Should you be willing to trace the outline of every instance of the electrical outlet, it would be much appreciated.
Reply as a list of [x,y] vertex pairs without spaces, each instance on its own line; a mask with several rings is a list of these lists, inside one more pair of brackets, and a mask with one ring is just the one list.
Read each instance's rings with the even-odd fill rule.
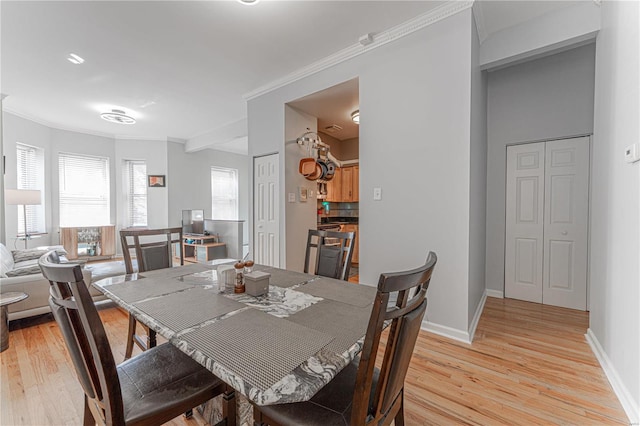
[[296,200],[296,194],[294,193],[288,193],[288,202],[290,203],[294,203]]

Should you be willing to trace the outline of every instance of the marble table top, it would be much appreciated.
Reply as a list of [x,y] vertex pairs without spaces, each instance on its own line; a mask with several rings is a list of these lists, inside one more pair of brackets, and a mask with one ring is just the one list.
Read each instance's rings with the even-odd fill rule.
[[[354,290],[361,293],[364,301],[356,305],[339,302],[340,296],[326,299],[305,292],[305,285],[327,279],[305,274],[257,265],[258,269],[276,272],[271,278],[269,294],[257,297],[246,294],[228,294],[218,287],[216,266],[204,265],[209,271],[194,273],[186,268],[184,276],[178,273],[181,267],[168,269],[167,277],[160,277],[157,270],[150,277],[145,277],[144,273],[110,277],[91,284],[120,306],[134,315],[137,320],[148,326],[204,366],[256,405],[265,405],[307,401],[357,356],[362,349],[368,316],[375,297],[375,288],[335,280],[333,288],[339,290],[343,284],[352,298]],[[342,322],[328,328],[326,324],[320,324],[316,327],[307,319],[303,325],[317,331],[331,334],[331,330],[335,329],[335,335],[330,336],[333,343],[327,344],[287,374],[272,383],[267,387],[254,385],[219,359],[213,359],[188,341],[198,330],[216,323],[223,327],[225,319],[249,309],[257,310],[283,320],[295,322],[295,314],[312,306],[316,309],[322,309],[329,304],[337,319],[358,310],[369,309],[364,316],[361,311],[355,324],[343,324],[349,332],[344,333]],[[175,329],[164,324],[159,316],[148,314],[138,307],[150,304],[162,306],[162,299],[172,300],[162,314],[179,316],[191,306],[177,306],[176,299],[181,297],[180,292],[187,292],[196,288],[200,291],[205,290],[218,297],[224,297],[239,303],[240,308],[222,314],[210,313],[202,307],[203,303],[194,304],[204,311],[190,317],[203,319],[197,324],[181,329]],[[261,353],[260,348],[256,348],[247,355],[247,361],[269,368],[270,363],[278,362]],[[159,282],[158,294],[150,294],[146,289],[152,287],[153,282]],[[170,290],[167,280],[175,280],[178,290]],[[137,285],[144,285],[145,291],[127,291]],[[279,286],[273,276],[280,277],[284,286]],[[176,325],[181,321],[164,321]],[[241,359],[245,354],[233,354]],[[304,333],[295,338],[305,339]],[[291,286],[291,280],[300,282]],[[147,296],[139,301],[133,299]],[[256,360],[256,356],[264,358]]]

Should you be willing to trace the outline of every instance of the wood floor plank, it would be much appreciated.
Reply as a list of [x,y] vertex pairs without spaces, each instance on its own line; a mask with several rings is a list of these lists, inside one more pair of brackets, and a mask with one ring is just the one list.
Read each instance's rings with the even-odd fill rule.
[[[406,380],[405,393],[405,424],[410,425],[605,425],[628,424],[628,420],[584,336],[588,326],[588,313],[507,299],[488,298],[472,344],[467,344],[423,331],[419,336]],[[82,419],[82,393],[58,328],[49,315],[11,322],[10,348],[0,355],[0,365],[2,401],[0,419],[1,425],[80,424]],[[108,303],[98,306],[117,363],[123,360],[128,320],[125,313]],[[194,419],[177,418],[168,424],[175,426],[206,425],[197,412]]]

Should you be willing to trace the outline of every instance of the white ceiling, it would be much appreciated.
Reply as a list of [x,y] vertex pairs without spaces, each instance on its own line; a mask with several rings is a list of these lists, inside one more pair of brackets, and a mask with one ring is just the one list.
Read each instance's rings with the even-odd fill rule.
[[[427,1],[283,1],[263,0],[252,7],[232,1],[68,1],[1,1],[1,69],[0,92],[8,96],[3,103],[4,109],[53,127],[126,138],[186,140],[230,126],[246,118],[244,95],[357,42],[359,37],[367,33],[378,33],[431,10],[445,2]],[[565,2],[482,1],[484,29],[488,34],[569,4]],[[100,120],[99,113],[114,108],[122,109],[139,120],[135,125],[119,125]],[[83,65],[73,65],[65,59],[72,52],[86,59]],[[343,102],[348,114],[354,109],[352,92]],[[227,139],[219,149],[239,151]],[[337,119],[319,113],[320,124]]]

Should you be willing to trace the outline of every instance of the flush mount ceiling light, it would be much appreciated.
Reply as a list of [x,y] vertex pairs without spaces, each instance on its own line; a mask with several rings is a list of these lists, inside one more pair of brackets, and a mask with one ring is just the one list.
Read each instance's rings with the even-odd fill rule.
[[74,64],[78,65],[84,63],[85,60],[81,57],[80,56],[70,52],[69,57],[67,57],[67,60]]
[[351,115],[351,118],[354,123],[359,124],[359,110],[355,110]]
[[135,124],[136,120],[130,116],[125,114],[125,112],[121,110],[114,109],[109,112],[100,113],[101,118],[107,121],[119,124]]
[[253,5],[257,4],[260,0],[236,0],[240,3],[246,5]]

